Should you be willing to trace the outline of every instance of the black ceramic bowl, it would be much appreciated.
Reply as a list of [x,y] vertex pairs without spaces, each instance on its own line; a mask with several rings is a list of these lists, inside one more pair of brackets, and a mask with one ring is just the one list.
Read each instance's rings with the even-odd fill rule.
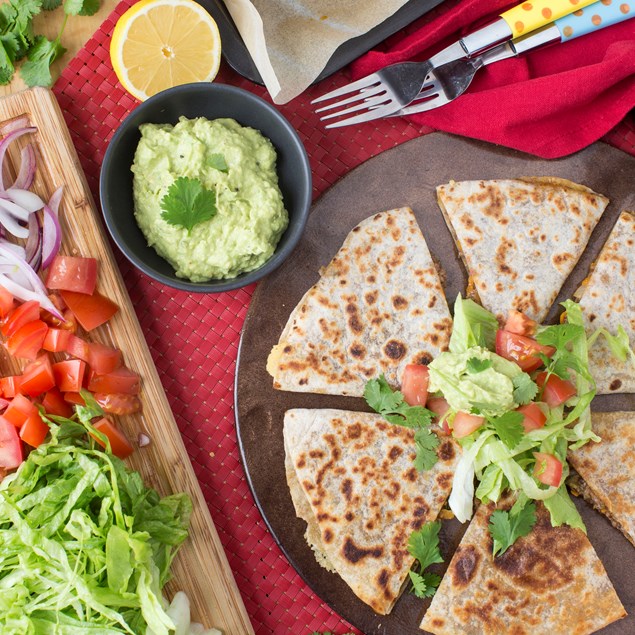
[[[124,120],[115,133],[106,151],[100,174],[100,198],[106,224],[115,242],[127,258],[138,268],[153,279],[175,288],[193,292],[222,292],[242,287],[257,281],[278,267],[292,252],[303,232],[310,208],[312,185],[310,165],[306,152],[295,130],[275,108],[252,93],[235,87],[216,83],[193,83],[172,88],[155,95],[140,105]],[[204,117],[210,119],[230,117],[242,125],[257,129],[270,139],[276,150],[279,185],[289,217],[289,224],[272,257],[259,268],[232,279],[220,279],[197,283],[176,276],[173,267],[150,247],[137,224],[133,213],[132,174],[130,169],[140,137],[139,126],[144,123],[165,123],[176,124],[181,116],[189,118]]]

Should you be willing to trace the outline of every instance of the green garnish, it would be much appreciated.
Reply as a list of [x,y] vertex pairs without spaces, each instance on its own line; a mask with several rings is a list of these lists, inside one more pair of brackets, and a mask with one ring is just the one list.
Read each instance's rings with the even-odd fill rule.
[[161,216],[166,222],[187,229],[189,234],[195,225],[213,218],[217,213],[215,192],[206,189],[198,179],[186,177],[178,177],[170,186],[167,193],[161,200],[162,211]]
[[224,155],[219,153],[212,153],[207,158],[207,165],[217,170],[222,172],[227,173],[229,169],[225,159]]
[[536,384],[527,373],[523,372],[512,378],[512,382],[514,387],[513,396],[515,402],[520,405],[525,405],[533,401],[538,392],[538,387]]
[[476,374],[482,372],[487,369],[492,367],[492,361],[488,359],[480,359],[476,357],[473,357],[467,360],[467,369],[469,373]]
[[515,504],[509,511],[497,510],[493,512],[490,518],[488,529],[493,540],[493,554],[495,557],[502,554],[520,538],[529,534],[536,522],[536,505],[525,496],[521,494]]
[[417,571],[411,570],[409,574],[413,587],[413,591],[416,596],[422,598],[432,597],[436,591],[441,580],[439,575],[424,571],[427,567],[433,564],[443,562],[439,547],[439,540],[438,535],[442,524],[438,521],[427,523],[410,535],[408,543],[408,551],[417,561]]
[[583,326],[578,324],[565,323],[541,328],[536,336],[536,340],[542,345],[551,346],[557,350],[550,358],[543,354],[539,354],[548,374],[554,374],[563,379],[570,380],[569,370],[574,371],[590,381],[591,377],[588,368],[588,359],[582,359],[574,350],[578,342],[584,342],[586,351],[586,334]]
[[521,412],[511,411],[497,417],[487,417],[488,422],[492,424],[498,436],[508,448],[513,449],[522,440],[524,433],[524,429],[522,424],[524,417]]
[[439,444],[439,438],[430,431],[429,427],[434,416],[433,412],[421,406],[410,406],[405,401],[403,395],[400,391],[393,391],[382,373],[380,377],[368,381],[365,386],[364,397],[369,406],[384,417],[387,421],[393,424],[415,429],[415,439],[416,451],[415,466],[418,471],[424,471],[430,469],[437,461],[438,457],[434,450]]

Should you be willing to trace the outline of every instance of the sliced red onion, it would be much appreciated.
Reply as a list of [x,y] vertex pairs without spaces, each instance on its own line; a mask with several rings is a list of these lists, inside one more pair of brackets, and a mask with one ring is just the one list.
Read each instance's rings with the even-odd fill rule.
[[[9,133],[0,143],[0,167],[4,165],[4,160],[7,149],[14,140],[25,134],[34,132],[38,129],[34,127],[24,127]],[[0,168],[0,190],[5,190],[3,172]]]
[[149,445],[150,445],[151,441],[150,437],[147,434],[143,433],[139,433],[138,438],[138,446],[141,447],[145,447]]
[[42,236],[41,265],[42,269],[48,268],[59,250],[61,243],[62,232],[60,223],[57,215],[53,210],[50,205],[45,205],[43,213],[43,229]]
[[27,262],[35,271],[39,270],[42,262],[43,252],[43,231],[37,214],[30,214],[28,225],[29,235],[25,247],[25,258]]
[[44,207],[44,201],[36,194],[28,190],[16,188],[12,186],[3,193],[9,198],[9,200],[30,213],[36,212]]
[[29,126],[28,116],[25,114],[14,119],[7,121],[3,122],[0,126],[0,135],[4,136],[8,134],[17,130],[20,130]]
[[25,248],[18,244],[9,242],[5,240],[0,240],[0,244],[13,251],[18,258],[26,259],[26,255]]
[[[16,237],[26,239],[29,235],[28,229],[19,224],[12,214],[7,211],[2,204],[8,202],[0,199],[0,224],[10,233]],[[26,220],[28,219],[28,214]]]
[[29,189],[33,182],[35,176],[36,166],[36,161],[35,152],[32,144],[28,144],[21,150],[21,160],[20,169],[12,188]]
[[18,204],[6,198],[7,192],[3,192],[0,198],[0,209],[4,210],[9,213],[13,215],[16,219],[23,222],[27,222],[30,212]]
[[62,198],[63,190],[63,186],[60,186],[53,194],[49,200],[48,205],[55,215],[59,215],[59,206]]

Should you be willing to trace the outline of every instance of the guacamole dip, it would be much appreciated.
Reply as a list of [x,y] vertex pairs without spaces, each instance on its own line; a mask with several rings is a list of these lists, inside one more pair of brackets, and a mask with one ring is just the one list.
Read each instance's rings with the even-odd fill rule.
[[[140,127],[141,137],[133,163],[133,191],[136,220],[150,246],[173,265],[177,276],[199,282],[211,279],[233,278],[241,273],[256,269],[271,257],[281,236],[288,224],[288,214],[284,207],[276,173],[276,154],[272,143],[257,130],[242,126],[232,119],[218,119],[211,121],[204,118],[189,120],[182,117],[176,125],[162,124],[144,124]],[[216,212],[213,217],[198,223],[190,229],[166,221],[162,215],[162,201],[169,188],[180,177],[196,178],[205,189],[215,193]]]

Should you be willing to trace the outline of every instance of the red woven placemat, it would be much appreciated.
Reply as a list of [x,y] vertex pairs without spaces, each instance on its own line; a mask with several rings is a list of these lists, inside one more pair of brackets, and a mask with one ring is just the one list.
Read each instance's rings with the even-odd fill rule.
[[[274,543],[251,496],[239,458],[233,415],[234,375],[240,333],[254,287],[217,295],[187,294],[156,283],[137,271],[118,253],[119,264],[169,400],[256,633],[301,635],[324,630],[342,633],[354,630],[328,607],[305,585]],[[94,196],[98,200],[99,170],[108,141],[121,121],[138,103],[120,87],[109,60],[110,35],[119,16],[134,2],[124,0],[71,62],[54,87]],[[403,142],[431,131],[399,118],[380,121],[374,125],[325,131],[308,103],[314,97],[346,81],[346,71],[342,71],[280,109],[299,133],[311,159],[315,197],[363,161]],[[635,123],[632,115],[606,137],[607,142],[635,155]],[[268,99],[265,90],[239,77],[224,64],[217,81],[234,84]]]

